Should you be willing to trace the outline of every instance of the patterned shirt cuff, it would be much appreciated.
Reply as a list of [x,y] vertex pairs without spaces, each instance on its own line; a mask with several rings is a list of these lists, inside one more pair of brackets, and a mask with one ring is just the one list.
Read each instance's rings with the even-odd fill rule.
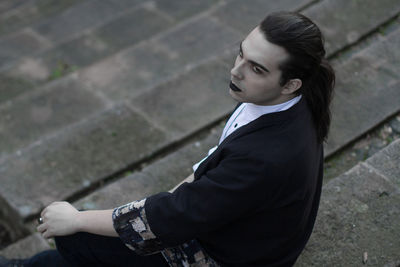
[[112,216],[114,228],[126,246],[133,250],[140,255],[147,255],[159,252],[164,248],[161,242],[153,233],[147,220],[145,210],[145,206],[146,198],[141,200],[132,202],[121,206],[114,209]]

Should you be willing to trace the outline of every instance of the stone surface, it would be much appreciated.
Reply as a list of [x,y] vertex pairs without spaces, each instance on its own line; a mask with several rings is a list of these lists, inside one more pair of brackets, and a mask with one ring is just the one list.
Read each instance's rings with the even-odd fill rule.
[[344,145],[358,137],[385,119],[399,111],[400,93],[400,81],[398,75],[400,68],[399,62],[400,58],[400,54],[397,48],[400,44],[400,28],[390,34],[385,38],[372,44],[355,55],[346,62],[339,65],[334,65],[337,72],[337,83],[333,102],[332,111],[333,116],[330,136],[328,140],[327,149],[327,154],[331,154]]
[[166,13],[167,15],[172,17],[177,20],[181,20],[183,19],[204,11],[205,10],[222,1],[220,0],[213,0],[191,1],[175,1],[155,0],[154,3],[156,8]]
[[235,41],[239,39],[237,34],[206,17],[175,28],[169,34],[119,53],[112,57],[83,71],[81,74],[82,81],[101,91],[110,98],[116,101],[129,97],[133,97],[160,83],[166,79],[170,78],[185,70],[187,66],[217,55],[222,52]]
[[389,146],[373,156],[366,161],[367,164],[371,166],[384,175],[399,187],[400,187],[400,140],[397,140]]
[[34,1],[16,0],[2,0],[0,4],[0,12],[3,12],[0,15],[0,36],[17,30],[26,26],[31,25],[42,19],[50,16],[54,16],[59,13],[60,13],[69,7],[75,4],[85,0],[58,0],[55,6],[54,1],[50,0],[38,0]]
[[222,131],[222,125],[213,129],[211,133],[206,138],[197,140],[182,147],[174,152],[139,171],[125,177],[100,189],[76,202],[72,204],[79,209],[110,209],[132,201],[141,199],[156,193],[170,190],[176,185],[193,172],[192,166],[206,156],[209,149],[217,144],[220,135]]
[[380,1],[370,0],[325,0],[309,7],[303,12],[319,25],[325,37],[327,54],[331,54],[340,49],[359,40],[363,36],[372,31],[379,25],[381,25],[400,12],[400,2],[396,0],[384,0]]
[[63,127],[80,120],[84,117],[89,115],[105,107],[102,100],[89,91],[85,89],[83,85],[78,83],[72,76],[48,85],[28,96],[20,98],[14,101],[7,103],[0,108],[0,158],[6,155],[24,147]]
[[182,76],[177,79],[155,88],[133,99],[131,103],[133,108],[139,110],[150,118],[155,124],[159,125],[169,133],[176,138],[181,138],[189,133],[192,133],[217,119],[221,119],[226,113],[234,108],[236,103],[229,94],[230,69],[218,62],[214,61],[203,65]]
[[23,218],[36,214],[45,206],[56,200],[66,199],[79,192],[88,188],[94,183],[98,183],[104,179],[150,156],[168,143],[164,133],[150,124],[144,118],[122,105],[90,118],[86,123],[82,123],[72,128],[66,128],[63,132],[52,138],[39,143],[22,153],[8,158],[0,164],[0,194],[19,214]]
[[22,6],[25,1],[23,0],[2,0],[0,4],[0,14],[3,15],[3,13],[12,11],[16,9],[20,6]]
[[[110,47],[115,51],[120,50],[120,49],[129,45],[133,45],[138,42],[147,39],[155,34],[167,29],[172,25],[171,21],[150,8],[143,7],[133,10],[115,19],[109,23],[95,30],[92,34]],[[145,27],[141,27],[141,25],[145,25]]]
[[313,1],[307,0],[296,1],[292,0],[273,1],[257,0],[252,0],[250,5],[248,1],[234,0],[226,3],[226,5],[222,5],[218,10],[213,13],[213,17],[217,18],[219,20],[230,27],[235,28],[243,34],[247,35],[253,28],[257,26],[260,22],[267,14],[276,11],[285,10],[294,11]]
[[14,242],[28,235],[29,233],[29,228],[26,227],[20,219],[16,211],[9,205],[8,201],[0,196],[0,251],[9,244]]
[[[41,54],[36,60],[41,60],[47,69],[54,70],[58,68],[60,62],[75,68],[81,68],[91,64],[100,59],[108,56],[126,47],[146,39],[159,32],[171,26],[171,22],[161,16],[157,13],[146,8],[139,8],[132,10],[104,25],[79,37],[64,43],[56,47]],[[146,25],[146,27],[138,27],[134,25]],[[43,77],[38,77],[38,80],[43,80]],[[27,63],[23,62],[20,65]]]
[[[389,34],[386,27],[368,41],[360,38],[375,30],[399,12],[399,4],[393,0],[374,1],[370,0],[274,1],[255,0],[250,2],[237,0],[171,1],[110,0],[106,1],[87,0],[78,2],[66,1],[34,0],[19,6],[20,1],[3,0],[0,4],[0,34],[13,28],[9,23],[14,18],[16,29],[29,24],[29,28],[1,37],[3,66],[8,67],[13,60],[23,57],[21,63],[6,73],[2,70],[0,96],[1,121],[5,122],[11,113],[20,121],[7,122],[0,130],[8,139],[4,141],[5,147],[22,137],[21,142],[29,147],[0,159],[0,205],[6,212],[1,209],[0,222],[8,217],[8,227],[13,224],[17,233],[12,239],[24,235],[19,217],[33,219],[44,205],[56,200],[86,195],[89,189],[100,188],[75,204],[85,208],[109,208],[172,188],[191,172],[191,165],[203,157],[207,150],[216,143],[219,133],[210,139],[195,141],[176,151],[182,139],[212,125],[230,112],[234,105],[226,90],[229,74],[239,42],[267,13],[277,10],[301,10],[312,17],[321,27],[327,38],[328,55],[356,42],[355,53],[338,54],[334,64],[338,72],[337,94],[334,101],[332,130],[326,152],[332,153],[361,135],[398,110],[399,96],[397,92],[399,84],[398,23],[393,23]],[[320,225],[304,256],[306,265],[361,266],[362,253],[368,252],[370,265],[398,266],[400,259],[393,256],[400,246],[398,232],[399,209],[395,204],[399,199],[395,186],[398,180],[398,147],[380,152],[380,157],[358,166],[324,190],[323,205],[327,208],[321,211]],[[21,100],[31,98],[39,104],[46,100],[68,111],[67,100],[75,100],[84,105],[88,101],[79,89],[81,84],[91,92],[116,102],[125,101],[105,112],[91,111],[78,116],[61,112],[59,122],[55,117],[47,123],[38,127],[28,119],[27,128],[23,127],[28,107],[34,105]],[[49,90],[49,95],[35,98],[40,93],[32,92],[33,86],[62,76],[79,66],[83,67],[94,62],[98,63],[77,71],[78,78],[69,93],[56,95],[57,91]],[[14,12],[5,25],[1,8],[11,8]],[[37,7],[41,2],[45,7],[42,11],[34,10],[30,14],[24,7]],[[46,118],[46,110],[40,109],[35,113],[37,118]],[[134,174],[124,177],[120,176],[127,168]],[[9,129],[19,129],[16,136],[8,133]],[[49,52],[42,57],[38,54],[42,48]],[[380,148],[384,143],[374,143],[374,148]],[[12,107],[11,100],[16,97],[16,107]],[[102,182],[114,181],[103,188]],[[79,112],[91,107],[79,107]],[[75,98],[69,95],[80,91]],[[61,45],[50,51],[52,45]],[[81,122],[75,124],[73,116]],[[64,117],[71,122],[61,122]],[[119,48],[124,50],[114,54]],[[19,22],[24,15],[26,20]]]
[[12,77],[12,76],[5,74],[0,74],[0,85],[1,83],[0,92],[0,105],[4,102],[14,98],[19,95],[30,90],[28,89],[33,87],[33,86],[30,82],[25,80],[21,78]]
[[45,40],[40,36],[36,33],[30,29],[25,29],[25,30],[12,35],[7,38],[0,40],[0,70],[7,67],[7,65],[25,55],[32,54],[50,47],[50,43]]
[[11,245],[0,251],[0,255],[9,258],[18,258],[18,259],[30,257],[38,253],[51,248],[48,242],[44,239],[43,239],[39,233],[35,233],[28,236],[16,242]]
[[368,253],[368,266],[396,266],[390,265],[400,261],[398,251],[400,244],[400,226],[398,222],[400,218],[400,207],[392,204],[400,202],[400,188],[396,186],[372,170],[360,163],[348,172],[328,183],[323,189],[319,211],[315,227],[308,244],[297,262],[296,266],[362,266],[363,253]]
[[55,42],[59,42],[77,35],[87,29],[98,25],[113,18],[118,14],[129,8],[136,6],[140,2],[139,0],[125,1],[103,1],[87,0],[82,3],[73,6],[56,16],[47,19],[35,25],[33,29],[50,40]]

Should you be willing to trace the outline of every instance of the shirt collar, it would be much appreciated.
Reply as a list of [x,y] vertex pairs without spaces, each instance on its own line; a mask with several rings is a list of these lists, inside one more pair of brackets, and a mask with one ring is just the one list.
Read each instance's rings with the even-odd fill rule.
[[255,119],[265,114],[282,111],[287,110],[298,102],[299,102],[302,96],[300,95],[286,102],[275,105],[270,105],[266,106],[258,105],[251,103],[245,103],[245,107],[244,112],[246,117],[251,117],[249,118]]

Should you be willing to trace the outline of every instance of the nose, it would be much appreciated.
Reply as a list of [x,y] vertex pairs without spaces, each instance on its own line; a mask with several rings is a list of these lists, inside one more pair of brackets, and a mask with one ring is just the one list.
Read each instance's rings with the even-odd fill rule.
[[242,60],[237,60],[235,63],[235,64],[231,70],[231,74],[235,79],[242,80],[244,78],[242,73],[241,70]]

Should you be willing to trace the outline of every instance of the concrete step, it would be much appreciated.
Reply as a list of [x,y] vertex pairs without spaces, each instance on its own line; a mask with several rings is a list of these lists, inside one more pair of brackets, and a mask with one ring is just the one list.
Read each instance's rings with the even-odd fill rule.
[[34,24],[51,16],[55,16],[60,13],[67,9],[73,5],[79,2],[83,2],[85,0],[58,0],[56,6],[53,1],[45,0],[33,0],[29,1],[19,0],[2,0],[0,4],[0,37],[6,34],[14,32],[24,27]]
[[[52,47],[59,43],[73,38],[80,35],[86,31],[97,27],[118,16],[131,8],[135,8],[140,2],[139,0],[133,1],[122,1],[110,0],[104,1],[87,0],[74,4],[61,1],[59,5],[47,3],[47,8],[60,8],[65,7],[63,12],[47,17],[32,24],[28,24],[26,27],[19,29],[4,36],[0,37],[0,58],[2,59],[0,63],[0,71],[15,61],[25,56],[34,55]],[[42,12],[33,3],[34,12]]]
[[377,25],[381,25],[390,19],[398,15],[400,11],[400,2],[392,0],[372,1],[374,0],[364,1],[330,0],[324,0],[315,5],[310,6],[308,9],[304,10],[304,14],[314,20],[319,26],[324,34],[325,40],[325,45],[328,56],[336,53],[346,47],[359,41],[366,35],[376,29]]
[[171,138],[165,133],[149,122],[142,116],[125,105],[120,105],[105,111],[85,122],[66,129],[61,133],[31,147],[26,151],[12,155],[1,163],[0,174],[2,185],[0,189],[1,196],[17,211],[20,217],[24,219],[37,213],[46,205],[57,199],[66,199],[89,188],[94,184],[98,183],[121,170],[128,168],[132,164],[137,164],[164,147],[171,142]]
[[[26,135],[25,144],[32,143],[42,132],[43,141],[30,146],[21,153],[7,156],[0,164],[0,180],[6,187],[0,189],[0,194],[18,213],[21,218],[28,219],[38,213],[42,207],[55,200],[73,198],[128,169],[136,169],[139,165],[201,130],[224,118],[234,106],[226,91],[232,54],[227,58],[221,53],[232,50],[230,45],[244,37],[234,25],[229,24],[229,18],[218,16],[222,10],[234,10],[239,1],[229,1],[213,13],[197,17],[156,38],[150,42],[127,49],[79,72],[75,77],[78,84],[84,84],[86,88],[105,103],[111,101],[118,104],[87,116],[86,120],[76,120],[75,124],[63,125],[57,130],[44,127],[34,135]],[[380,60],[396,70],[396,53],[395,49],[398,45],[398,29],[378,40],[342,62],[335,63],[336,69],[347,68],[337,89],[347,102],[339,100],[334,103],[334,114],[341,114],[334,121],[327,149],[331,153],[369,129],[398,109],[396,86],[398,80],[392,77],[392,73],[378,65],[369,64],[375,58],[367,58],[367,51],[377,54],[384,53]],[[378,94],[372,78],[366,82],[367,93],[346,94],[351,81],[350,71],[367,74],[373,70],[375,75],[381,77],[383,92]],[[274,4],[270,1],[256,1],[254,6],[242,7],[248,16],[269,8],[286,9],[293,7],[302,8],[309,2],[280,1]],[[356,120],[351,120],[351,129],[347,131],[349,113],[356,118],[366,112],[365,108],[339,113],[343,109],[348,111],[350,107],[363,106],[357,99],[376,106],[383,102],[386,108],[369,118],[359,128]],[[384,19],[376,20],[373,25],[360,14],[360,29],[365,26],[371,31]],[[357,58],[365,59],[369,65],[358,65],[351,69],[351,61]],[[335,138],[346,130],[342,144],[339,138]],[[190,114],[191,120],[186,117],[173,117],[182,114]],[[357,15],[357,6],[351,5],[352,11]],[[15,128],[22,132],[24,128],[21,124]],[[315,3],[315,8],[325,2],[331,0]],[[391,7],[384,6],[389,10],[396,6],[396,1]],[[389,73],[389,80],[382,79]],[[20,105],[30,104],[21,100]],[[14,110],[10,105],[5,109]],[[43,117],[47,112],[38,113]],[[335,121],[343,119],[343,124]],[[138,86],[132,89],[132,83]],[[322,11],[329,13],[321,6]],[[180,76],[174,76],[177,71]],[[333,37],[332,44],[336,41]]]
[[[396,266],[400,263],[400,259],[397,251],[399,246],[398,221],[400,214],[400,209],[395,205],[400,199],[400,153],[400,138],[364,162],[360,163],[344,174],[332,180],[323,187],[320,209],[314,231],[306,248],[295,266],[360,266],[365,252],[368,256],[368,266]],[[164,157],[134,173],[126,175],[116,182],[112,183],[72,204],[79,209],[109,209],[131,201],[135,199],[140,199],[157,192],[169,190],[192,172],[191,166],[213,146],[218,140],[223,124],[219,124],[203,137],[195,140],[178,150]],[[48,244],[36,233],[0,251],[0,255],[11,257],[27,257],[49,248]]]
[[40,233],[34,233],[16,242],[11,245],[0,251],[0,255],[7,258],[12,259],[18,259],[27,258],[32,256],[42,251],[54,248],[54,244],[49,242],[45,239],[41,237]]
[[8,102],[0,107],[0,160],[9,155],[16,152],[21,153],[21,150],[28,146],[42,141],[47,135],[64,128],[71,124],[102,110],[108,106],[107,101],[105,101],[87,88],[75,77],[71,76],[66,79],[61,79],[47,84],[41,88]]
[[193,172],[192,168],[193,164],[197,162],[207,155],[208,150],[218,142],[220,134],[223,128],[222,123],[212,129],[203,137],[198,138],[179,149],[131,174],[127,173],[116,181],[84,197],[72,204],[79,209],[109,209],[132,201],[141,199],[152,194],[172,189],[176,185]]
[[[4,160],[0,169],[2,182],[8,186],[1,189],[1,194],[19,213],[25,219],[35,214],[45,205],[56,199],[68,198],[83,190],[93,183],[97,183],[129,166],[134,165],[169,145],[186,137],[207,126],[210,122],[223,118],[234,105],[225,90],[229,80],[229,67],[217,60],[203,65],[168,83],[154,88],[136,96],[117,108],[113,108],[91,119],[86,125],[82,124],[65,131],[59,136],[55,135],[47,141]],[[208,34],[196,36],[197,39],[186,39],[187,43],[195,41],[199,50],[189,48],[189,43],[180,46],[176,41],[178,37],[184,40],[189,28],[185,25],[161,39],[172,48],[177,47],[181,56],[175,61],[185,63],[198,60],[206,51],[201,42],[197,43],[198,39],[216,39],[222,28],[214,22],[200,18],[191,25],[200,32],[204,32],[208,24]],[[100,140],[109,140],[105,144],[110,147],[118,147],[121,140],[137,140],[149,132],[153,132],[157,135],[139,143],[132,143],[124,147],[120,154],[115,154],[114,160],[110,160],[103,145],[93,147],[92,136],[86,133],[97,132]],[[91,69],[79,76],[79,80],[103,79],[102,83],[87,85],[100,90],[110,90],[111,80],[106,79],[112,66],[106,65],[101,68],[103,72],[96,71],[90,76]],[[372,51],[377,55],[383,51],[392,51],[398,44],[398,29],[385,39],[363,50],[362,56]],[[399,93],[391,87],[388,95],[374,93],[375,84],[371,82],[368,97],[373,96],[375,103],[382,101],[395,101]],[[133,125],[115,125],[116,110],[123,110],[123,118],[134,123]],[[348,114],[339,112],[349,107],[348,102],[337,101],[339,108],[334,109],[334,114],[342,114],[338,117],[347,120]],[[108,131],[104,131],[105,127],[120,128],[120,132],[114,131],[119,135],[116,142]],[[144,50],[140,53],[128,50],[120,61],[129,58],[129,52],[135,57],[143,56]],[[22,189],[14,182],[15,178],[21,183],[31,184],[29,191]],[[374,123],[385,118],[391,110],[374,116]],[[363,94],[354,94],[345,100],[352,99],[356,104],[358,98],[365,99]],[[127,148],[140,151],[142,155],[133,154],[126,158]],[[370,67],[358,64],[356,72],[368,71]],[[337,140],[345,142],[359,135],[356,133]],[[124,82],[133,82],[129,76],[115,89],[120,92]],[[97,161],[91,160],[102,158],[101,172],[96,167]],[[64,190],[60,185],[61,181],[68,181],[68,190]],[[82,147],[88,157],[82,159],[79,153],[83,152],[76,147]],[[352,113],[356,117],[363,116],[364,109]],[[386,57],[396,55],[396,51],[381,56],[381,62]],[[334,123],[332,132],[344,132]],[[119,78],[123,78],[124,70],[114,72]],[[46,193],[43,197],[42,184],[47,184]],[[21,125],[16,132],[23,132],[23,123]],[[338,87],[338,91],[346,90],[346,86]],[[220,42],[221,52],[226,43]],[[396,102],[389,107],[397,109]],[[178,115],[190,114],[190,122],[188,116],[184,117]],[[228,35],[222,39],[235,38]],[[134,120],[143,121],[142,126]],[[355,130],[360,130],[355,121]],[[352,59],[342,65],[351,64]],[[63,157],[62,166],[58,163]],[[51,171],[58,173],[57,178]],[[393,65],[396,61],[387,61]],[[126,97],[123,93],[118,97]],[[73,170],[70,166],[77,166]],[[47,126],[42,129],[48,130]]]
[[382,121],[394,114],[400,111],[400,81],[399,76],[400,66],[398,63],[400,59],[400,52],[395,47],[400,45],[400,27],[396,26],[397,29],[385,36],[381,36],[380,40],[373,43],[352,56],[343,63],[334,64],[337,76],[337,82],[335,96],[333,102],[333,112],[332,128],[327,145],[327,155],[331,154],[377,125]]
[[[50,38],[44,33],[36,30],[34,26],[23,29],[4,40],[0,40],[0,46],[4,51],[3,55],[0,51],[0,57],[4,59],[0,63],[0,69],[2,73],[0,80],[6,80],[6,86],[3,90],[7,91],[14,90],[12,82],[9,86],[7,80],[17,80],[21,83],[27,83],[37,86],[50,80],[55,79],[107,57],[127,47],[136,45],[137,43],[165,30],[185,19],[196,14],[203,12],[219,1],[211,0],[190,4],[181,1],[171,2],[171,5],[166,5],[164,1],[159,0],[148,2],[129,1],[123,2],[119,1],[113,4],[117,6],[110,10],[107,6],[101,7],[111,13],[99,22],[95,21],[94,25],[88,24],[87,28],[81,27],[70,29],[66,29],[60,25],[60,21],[65,24],[69,17],[77,17],[81,13],[89,12],[93,8],[97,8],[98,2],[77,5],[58,16],[52,17],[47,23],[54,27],[53,31],[61,36]],[[18,40],[30,38],[30,47]],[[8,98],[22,92],[18,91],[13,94],[8,93]],[[147,25],[142,27],[136,25]]]
[[400,262],[399,250],[400,246],[400,205],[400,155],[400,140],[397,140],[364,162],[360,163],[344,174],[332,180],[324,186],[321,198],[320,208],[314,230],[309,242],[295,266],[362,266],[364,261],[365,266],[399,266]]
[[[210,28],[210,25],[200,21],[199,24],[190,24],[180,30],[174,31],[165,38],[160,38],[159,44],[155,44],[150,50],[148,43],[130,52],[124,53],[117,57],[113,57],[102,64],[93,67],[83,71],[81,77],[83,82],[89,86],[93,86],[96,90],[100,91],[104,90],[106,95],[114,100],[122,99],[130,95],[134,95],[137,92],[132,92],[132,88],[128,87],[130,83],[136,85],[134,89],[140,92],[141,85],[144,87],[148,87],[157,83],[157,79],[162,80],[173,73],[179,72],[179,69],[172,67],[174,65],[181,65],[190,64],[190,61],[176,62],[178,60],[168,60],[179,55],[186,59],[188,54],[178,48],[178,51],[163,55],[164,60],[160,60],[160,54],[154,62],[141,60],[145,54],[147,49],[147,59],[154,57],[156,55],[156,51],[160,49],[160,43],[165,44],[170,42],[167,40],[181,40],[185,38],[186,29],[191,29],[199,27],[195,32],[203,32],[206,27]],[[27,83],[20,80],[10,80],[6,77],[3,77],[6,83],[11,85],[15,90],[17,94],[27,88]],[[135,75],[129,75],[132,69],[125,66],[135,67],[131,64],[140,61],[148,62],[148,72],[142,67],[140,71]],[[31,62],[32,66],[31,70],[48,73],[48,69],[44,68],[38,68],[38,64]],[[191,61],[197,61],[206,51],[207,47],[198,51],[198,56]],[[164,65],[169,65],[168,72],[165,76],[160,75]],[[216,28],[214,34],[209,37],[214,38],[220,32],[225,30],[221,28]],[[9,93],[2,99],[16,96],[9,90],[4,90]],[[169,48],[163,49],[169,51],[176,46],[173,42]],[[231,36],[230,38],[223,38],[232,41],[235,37]],[[156,76],[153,74],[155,69],[159,71]],[[71,49],[71,51],[80,51],[80,49]],[[115,71],[110,74],[111,69]],[[189,47],[185,44],[184,48]],[[46,131],[41,133],[45,135]],[[152,51],[149,54],[148,50]],[[80,58],[78,55],[76,58]]]
[[[78,82],[79,86],[90,88],[94,91],[98,92],[106,98],[116,101],[137,95],[148,89],[164,81],[174,74],[182,71],[182,66],[189,66],[195,62],[199,61],[210,50],[206,45],[218,36],[220,32],[225,32],[227,28],[222,28],[215,23],[210,23],[207,18],[200,19],[174,30],[164,37],[158,38],[151,44],[145,43],[141,46],[133,48],[118,54],[98,64],[79,72],[80,81]],[[13,88],[12,90],[4,89],[7,94],[2,94],[2,100],[6,100],[14,97],[25,90],[34,86],[31,81],[3,76],[2,78],[5,85]],[[22,73],[16,76],[22,76],[37,75],[45,78],[49,73],[49,68],[40,65],[40,63],[30,61],[30,68],[24,69],[29,73]],[[175,40],[186,40],[193,29],[197,32],[209,31],[208,39],[201,35],[197,37],[190,36],[189,41],[199,43],[198,48],[192,47],[187,43],[183,44],[174,43]],[[214,55],[220,53],[231,43],[239,37],[232,32],[224,36],[223,40],[227,40],[226,43],[220,45],[218,50],[214,51]],[[39,134],[45,136],[49,131],[37,131],[37,135],[32,135],[28,138],[19,144],[21,146],[34,142]],[[139,71],[132,72],[138,62],[141,62],[141,67]],[[16,150],[18,145],[14,145],[10,144],[12,149],[8,149],[3,153],[8,153],[13,149]],[[77,47],[71,46],[69,51],[81,51]],[[75,57],[85,61],[84,57],[80,56],[80,52],[77,52]],[[338,148],[333,144],[331,150],[333,151]],[[61,123],[58,128],[61,128],[67,124]],[[4,112],[13,113],[6,108]],[[104,27],[99,31],[107,32]],[[2,128],[8,129],[7,123]],[[232,7],[239,3],[233,2]],[[230,54],[228,62],[232,61]],[[109,27],[110,30],[117,27]],[[134,12],[140,10],[143,14],[143,10],[139,9]],[[31,101],[29,98],[24,101]],[[281,2],[280,7],[284,7]],[[203,43],[198,41],[203,39]],[[134,89],[131,84],[135,84]],[[230,107],[226,107],[228,112]],[[221,73],[224,76],[226,72]],[[139,40],[141,35],[139,32]],[[42,97],[46,98],[45,94]]]

